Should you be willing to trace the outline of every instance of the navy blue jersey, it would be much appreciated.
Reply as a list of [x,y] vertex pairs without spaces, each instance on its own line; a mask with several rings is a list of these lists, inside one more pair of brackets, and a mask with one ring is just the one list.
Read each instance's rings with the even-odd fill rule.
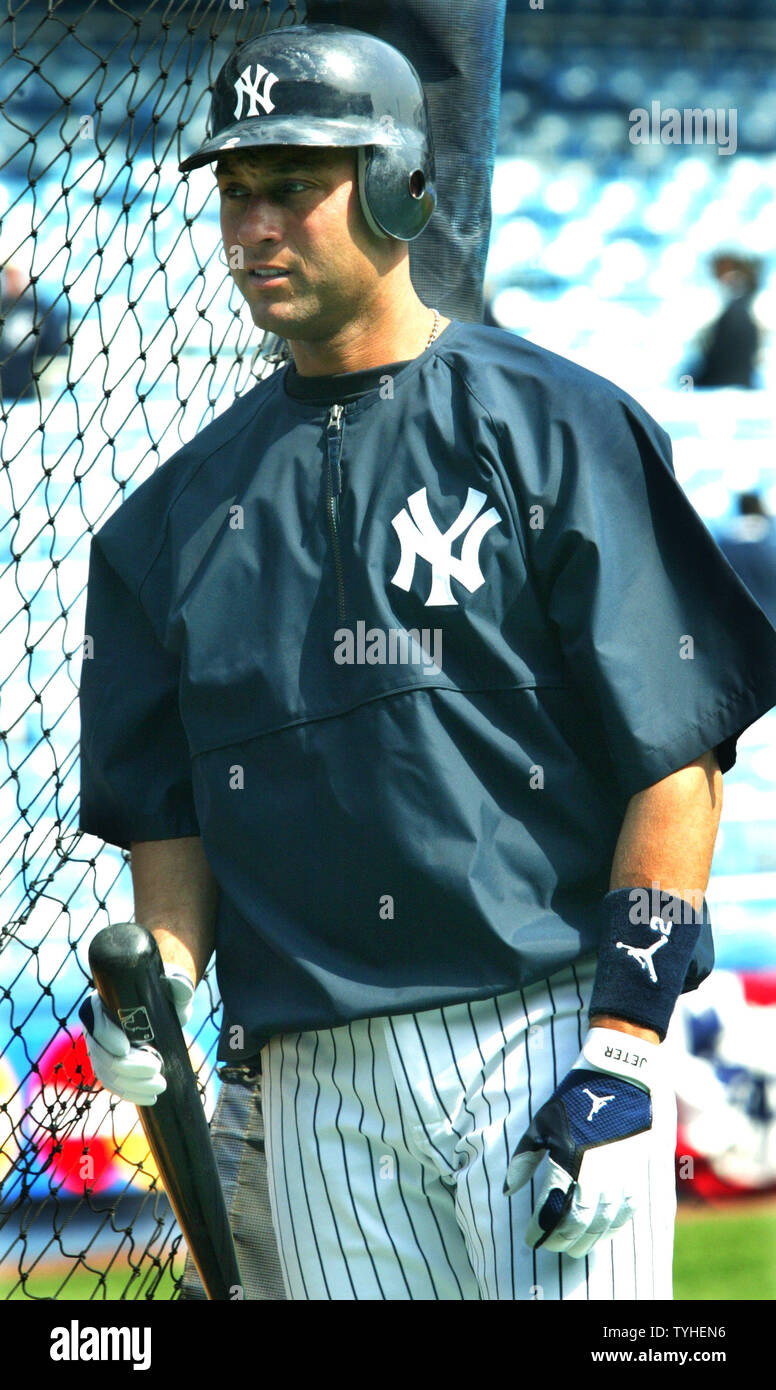
[[674,478],[668,437],[634,401],[612,384],[503,330],[454,320],[423,355],[377,375],[377,385],[352,401],[350,374],[309,385],[289,365],[254,387],[138,488],[100,530],[92,542],[86,623],[94,654],[83,663],[80,827],[116,844],[199,834],[221,890],[216,936],[217,975],[225,1005],[221,1057],[247,1059],[272,1035],[488,997],[537,981],[596,950],[599,909],[628,798],[715,747],[724,772],[734,763],[736,736],[776,702],[776,633],[718,548]]

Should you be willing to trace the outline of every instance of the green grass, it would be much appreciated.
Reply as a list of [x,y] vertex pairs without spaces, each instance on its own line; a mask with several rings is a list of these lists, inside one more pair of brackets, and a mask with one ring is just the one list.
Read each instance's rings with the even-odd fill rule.
[[[55,1269],[48,1265],[40,1273],[33,1269],[26,1280],[26,1291],[22,1290],[17,1277],[11,1279],[6,1275],[0,1282],[0,1301],[11,1299],[49,1299],[79,1301],[118,1301],[122,1299],[143,1301],[153,1289],[154,1301],[170,1300],[174,1291],[174,1284],[169,1271],[164,1271],[155,1285],[156,1271],[149,1269],[130,1282],[131,1271],[128,1265],[118,1263],[105,1273],[103,1286],[98,1273],[75,1266],[63,1264]],[[74,1270],[65,1284],[69,1267]]]
[[733,1205],[701,1214],[695,1211],[681,1214],[676,1227],[674,1268],[674,1296],[676,1300],[752,1300],[769,1301],[776,1298],[776,1207],[769,1205],[741,1209]]

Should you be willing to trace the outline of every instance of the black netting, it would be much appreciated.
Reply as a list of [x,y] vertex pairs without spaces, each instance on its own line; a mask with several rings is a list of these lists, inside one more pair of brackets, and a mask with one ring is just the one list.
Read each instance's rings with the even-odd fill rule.
[[[0,1015],[0,1296],[7,1298],[171,1298],[178,1294],[184,1261],[180,1238],[156,1179],[134,1108],[91,1088],[76,1010],[88,987],[87,943],[101,926],[133,916],[128,856],[78,831],[78,691],[90,535],[135,486],[272,365],[270,341],[260,344],[222,258],[213,172],[178,175],[177,164],[203,134],[211,81],[232,46],[267,27],[304,20],[302,5],[257,3],[63,4],[27,0],[0,20],[0,101],[4,135],[0,160],[0,260],[2,264],[0,579],[2,678],[0,784],[2,803]],[[191,1050],[209,1106],[214,1102],[217,998],[212,973],[197,995]]]

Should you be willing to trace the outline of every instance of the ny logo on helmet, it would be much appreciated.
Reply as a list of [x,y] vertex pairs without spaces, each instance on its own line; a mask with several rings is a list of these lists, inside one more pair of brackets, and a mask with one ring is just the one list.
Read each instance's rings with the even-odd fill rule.
[[[487,499],[485,494],[469,486],[463,509],[447,531],[441,532],[431,516],[428,504],[426,487],[408,497],[409,514],[405,506],[391,521],[401,544],[400,562],[391,582],[407,592],[412,583],[417,555],[423,557],[431,566],[432,582],[425,606],[456,605],[450,582],[452,576],[471,593],[485,582],[479,564],[479,548],[486,533],[502,519],[494,507],[478,515]],[[459,559],[451,554],[452,543],[465,532]]]
[[[233,83],[237,102],[234,114],[238,119],[242,116],[243,99],[244,95],[249,101],[249,107],[245,114],[250,117],[259,115],[259,104],[267,114],[274,110],[274,104],[268,96],[278,77],[258,63],[254,66],[255,77],[251,80],[251,65],[247,66],[241,73],[237,81]],[[263,91],[259,89],[263,79]]]

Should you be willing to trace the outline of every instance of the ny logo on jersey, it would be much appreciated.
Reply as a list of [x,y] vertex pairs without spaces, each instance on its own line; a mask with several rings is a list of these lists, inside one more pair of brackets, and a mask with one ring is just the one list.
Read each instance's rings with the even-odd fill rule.
[[590,1112],[587,1116],[587,1122],[591,1122],[594,1117],[607,1103],[615,1098],[614,1094],[603,1096],[596,1096],[587,1088],[583,1088],[583,1093],[589,1096],[592,1103]]
[[[414,575],[416,557],[421,556],[431,567],[431,588],[424,606],[456,605],[450,582],[452,576],[471,593],[485,582],[479,564],[479,548],[486,533],[502,519],[493,506],[479,515],[487,499],[484,493],[469,486],[464,505],[457,518],[445,532],[440,532],[430,513],[425,486],[410,496],[405,507],[391,520],[401,545],[400,561],[391,583],[408,592]],[[451,552],[453,542],[466,532],[458,559]]]
[[634,959],[640,968],[647,971],[653,983],[657,984],[658,980],[653,960],[655,954],[667,941],[671,933],[672,922],[665,923],[660,917],[651,917],[650,922],[650,929],[660,933],[659,939],[651,946],[647,948],[634,947],[620,941],[616,942],[616,949],[625,949],[628,956]]
[[[251,117],[259,115],[259,104],[267,114],[274,109],[274,104],[269,98],[269,93],[279,78],[258,63],[254,65],[255,77],[251,80],[251,66],[249,65],[242,71],[237,81],[233,84],[237,101],[234,116],[239,119],[242,113],[243,95],[249,100],[249,107],[245,115]],[[259,90],[261,81],[264,80],[263,90]]]

